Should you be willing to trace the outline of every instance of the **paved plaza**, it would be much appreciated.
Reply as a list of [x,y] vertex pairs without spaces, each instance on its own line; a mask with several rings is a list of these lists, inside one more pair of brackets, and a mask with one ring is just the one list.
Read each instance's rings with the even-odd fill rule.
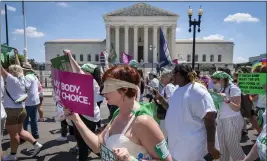
[[[53,117],[55,114],[55,104],[51,97],[45,97],[43,105],[44,106],[45,116],[47,118],[46,122],[39,122],[39,126],[40,136],[39,142],[44,145],[42,150],[37,157],[33,158],[30,157],[30,151],[32,146],[29,142],[22,143],[19,147],[17,155],[18,156],[18,160],[23,161],[76,161],[77,156],[69,152],[70,148],[75,147],[75,140],[69,136],[70,141],[60,142],[56,141],[56,138],[60,136],[60,123],[54,121]],[[249,151],[252,145],[256,138],[255,131],[249,130],[249,138],[246,139],[245,143],[242,143],[244,149],[246,153]],[[3,150],[6,155],[10,152],[9,143],[9,137],[6,132],[4,132],[3,145]],[[101,110],[101,115],[105,123],[107,117],[108,117],[109,113],[108,109],[105,103],[102,103]],[[92,154],[88,157],[88,160],[101,160],[96,155]]]

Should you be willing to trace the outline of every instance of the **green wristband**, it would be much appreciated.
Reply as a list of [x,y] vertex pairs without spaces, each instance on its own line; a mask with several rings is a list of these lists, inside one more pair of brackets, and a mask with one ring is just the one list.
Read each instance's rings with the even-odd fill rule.
[[135,157],[131,156],[131,161],[138,161]]

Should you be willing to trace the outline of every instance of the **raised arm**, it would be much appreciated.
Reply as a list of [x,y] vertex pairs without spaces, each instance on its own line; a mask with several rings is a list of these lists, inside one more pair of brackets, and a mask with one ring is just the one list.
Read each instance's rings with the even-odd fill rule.
[[18,55],[18,50],[16,49],[14,49],[15,63],[16,64],[20,66],[21,66]]
[[84,74],[84,73],[79,65],[76,61],[72,56],[72,55],[71,51],[67,50],[63,50],[64,54],[68,55],[72,69],[74,73],[77,73]]
[[4,79],[6,79],[9,73],[2,67],[1,68],[1,74]]

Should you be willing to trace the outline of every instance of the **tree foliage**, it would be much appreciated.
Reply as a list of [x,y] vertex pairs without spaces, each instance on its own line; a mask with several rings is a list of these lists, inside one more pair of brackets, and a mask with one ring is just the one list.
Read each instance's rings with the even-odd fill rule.
[[[15,55],[9,55],[9,59],[8,62],[3,63],[2,65],[5,69],[6,68],[10,65],[13,64],[15,64]],[[32,68],[36,70],[37,68],[38,70],[39,64],[33,59],[28,59],[28,61],[32,66]],[[18,54],[18,56],[21,66],[22,66],[25,60],[25,59],[24,55],[20,54]]]
[[28,59],[28,61],[31,65],[33,69],[38,69],[39,65],[34,59]]
[[[9,61],[10,63],[8,64],[15,64],[15,55],[10,55],[9,57]],[[18,56],[21,66],[22,64],[25,60],[25,59],[24,55],[20,55],[20,53]]]

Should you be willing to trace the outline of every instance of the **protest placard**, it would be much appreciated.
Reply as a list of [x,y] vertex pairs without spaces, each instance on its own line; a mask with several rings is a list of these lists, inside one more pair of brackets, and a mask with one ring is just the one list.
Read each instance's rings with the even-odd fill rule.
[[214,103],[217,110],[218,112],[220,108],[220,103],[223,102],[223,97],[219,94],[215,92],[209,91],[211,92],[209,92],[212,98]]
[[101,152],[100,150],[101,157],[101,161],[115,161],[115,157],[113,152],[108,148],[104,145],[102,143],[101,146]]
[[64,56],[59,56],[50,60],[52,64],[52,67],[59,70],[64,71],[72,71],[72,70],[70,62],[68,55],[62,55]]
[[59,97],[58,103],[62,104],[65,107],[76,113],[83,114],[92,117],[94,117],[94,95],[93,82],[93,78],[91,75],[87,75],[81,74],[62,71],[53,68],[51,69],[52,75],[52,82],[54,90],[54,94],[58,99]]
[[238,84],[242,92],[242,93],[247,94],[265,94],[264,84],[265,86],[266,84],[266,73],[243,73],[238,75]]

